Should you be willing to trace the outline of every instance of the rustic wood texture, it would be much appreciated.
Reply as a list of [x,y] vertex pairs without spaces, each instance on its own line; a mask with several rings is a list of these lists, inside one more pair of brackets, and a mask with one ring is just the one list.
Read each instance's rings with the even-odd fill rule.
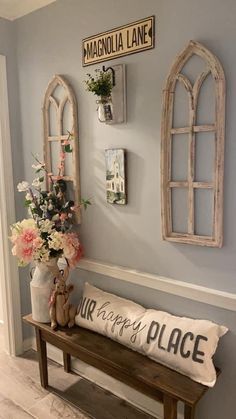
[[164,419],[177,419],[177,400],[174,399],[168,395],[165,395],[164,398]]
[[48,360],[48,367],[50,378],[50,386],[47,391],[41,387],[40,382],[39,370],[37,363],[37,352],[32,350],[25,352],[22,356],[12,357],[3,350],[2,337],[2,331],[0,326],[0,419],[7,419],[92,419],[154,419],[153,417],[114,395],[108,391],[75,374],[65,374],[63,368],[57,363]]
[[[167,79],[165,87],[163,91],[163,99],[161,133],[161,188],[162,208],[161,212],[162,222],[162,233],[163,239],[170,241],[214,247],[221,247],[223,242],[223,187],[224,165],[224,146],[225,124],[225,78],[223,69],[219,61],[211,52],[198,42],[191,41],[188,45],[176,58]],[[196,142],[195,135],[200,132],[213,132],[215,136],[215,158],[213,182],[195,182],[195,144]],[[212,189],[214,196],[212,222],[212,235],[208,236],[195,234],[195,208],[194,189]],[[215,124],[196,125],[196,119],[199,95],[202,84],[209,74],[212,75],[215,85]],[[185,182],[175,182],[172,178],[172,136],[179,134],[188,134],[188,175]],[[181,188],[183,187],[188,189],[188,228],[185,234],[178,233],[173,231],[172,211],[171,188]],[[173,128],[173,113],[175,89],[177,80],[183,84],[188,94],[189,112],[189,125],[185,127]],[[199,56],[206,62],[206,70],[199,74],[193,86],[185,75],[180,73],[186,62],[195,54]]]
[[[24,321],[34,327],[41,332],[41,339],[59,348],[65,353],[80,359],[85,362],[101,370],[111,376],[119,380],[154,399],[163,403],[165,412],[172,412],[164,414],[166,419],[175,418],[174,416],[178,401],[181,401],[193,408],[207,390],[208,388],[175,371],[153,361],[144,356],[109,339],[88,330],[77,327],[71,329],[61,328],[54,332],[49,325],[35,322],[30,315],[24,317]],[[168,418],[168,414],[173,415]]]
[[[63,151],[63,142],[69,137],[64,131],[64,113],[66,104],[69,104],[72,120],[72,124],[70,131],[73,135],[74,139],[71,141],[72,155],[72,176],[61,176],[66,182],[71,181],[73,186],[74,201],[76,206],[80,204],[80,184],[79,161],[79,143],[78,120],[78,116],[77,101],[73,90],[71,86],[64,76],[59,75],[55,75],[47,87],[44,98],[42,110],[44,139],[44,159],[48,172],[52,172],[52,163],[51,142],[59,142],[61,151]],[[51,135],[51,126],[52,122],[50,119],[50,107],[54,107],[56,118],[57,135]],[[64,95],[60,101],[54,98],[53,94],[59,86],[63,89],[63,93]],[[79,208],[76,217],[77,224],[81,222],[81,213]],[[60,157],[58,154],[58,164]],[[47,180],[47,188],[48,186],[48,178]]]
[[195,408],[193,407],[191,407],[187,405],[185,405],[184,410],[184,419],[194,419],[195,412]]
[[63,360],[64,368],[65,372],[69,373],[71,370],[71,356],[67,353],[63,352]]
[[42,340],[42,334],[41,330],[37,328],[36,330],[35,328],[36,336],[37,349],[38,355],[39,367],[40,371],[41,385],[43,388],[47,388],[48,384],[48,378],[47,361],[47,357],[46,342]]

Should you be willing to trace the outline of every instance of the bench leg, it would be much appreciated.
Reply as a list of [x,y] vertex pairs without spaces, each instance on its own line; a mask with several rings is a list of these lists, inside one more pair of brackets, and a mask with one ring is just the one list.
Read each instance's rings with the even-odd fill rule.
[[187,405],[185,403],[184,412],[184,419],[194,419],[195,413],[195,408]]
[[164,405],[164,419],[177,419],[177,400],[174,399],[167,395],[164,395],[164,401],[163,399]]
[[63,352],[63,357],[64,371],[68,373],[71,371],[71,358],[70,354]]
[[38,356],[39,364],[40,377],[41,385],[44,389],[48,387],[48,376],[47,361],[47,357],[46,342],[42,340],[41,332],[37,327],[36,329],[36,339]]

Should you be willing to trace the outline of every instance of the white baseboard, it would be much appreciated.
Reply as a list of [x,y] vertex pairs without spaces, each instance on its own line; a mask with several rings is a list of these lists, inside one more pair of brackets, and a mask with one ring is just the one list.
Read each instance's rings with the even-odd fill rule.
[[[163,405],[137,391],[97,369],[77,359],[72,358],[71,367],[72,371],[90,381],[107,390],[141,410],[158,419],[163,419]],[[61,350],[50,344],[47,344],[47,354],[48,358],[62,365],[63,365],[63,355]],[[25,351],[32,349],[36,350],[36,341],[34,337],[25,340],[24,345]],[[178,413],[178,419],[184,419],[182,413]]]

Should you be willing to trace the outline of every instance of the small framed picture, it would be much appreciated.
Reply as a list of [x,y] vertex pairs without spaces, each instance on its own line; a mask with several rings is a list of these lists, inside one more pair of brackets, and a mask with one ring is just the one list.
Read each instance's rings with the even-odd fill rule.
[[126,173],[126,151],[123,149],[105,149],[106,173],[106,190],[107,202],[111,204],[116,204],[123,205],[127,204],[127,196]]

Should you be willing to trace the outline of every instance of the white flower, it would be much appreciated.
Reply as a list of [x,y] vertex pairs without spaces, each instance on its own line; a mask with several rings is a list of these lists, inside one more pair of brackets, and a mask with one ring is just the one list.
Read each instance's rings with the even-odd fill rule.
[[26,200],[28,201],[32,201],[33,199],[32,195],[28,192],[25,197]]
[[62,241],[62,233],[55,231],[50,235],[50,239],[48,243],[50,249],[58,250],[62,249],[63,244]]
[[45,263],[49,261],[50,260],[50,256],[48,251],[47,253],[46,249],[45,252],[40,254],[40,261],[43,263]]
[[32,183],[32,186],[37,189],[38,188],[42,187],[41,186],[41,182],[42,183],[40,180],[40,178],[35,178]]
[[33,164],[32,167],[33,169],[38,170],[43,169],[41,168],[45,165],[41,163],[38,164],[37,165]]
[[53,231],[54,223],[51,221],[47,219],[46,220],[42,220],[40,224],[40,230],[41,232],[50,233]]
[[45,213],[47,210],[47,205],[40,205],[40,209]]
[[24,192],[28,190],[29,188],[29,183],[25,181],[21,181],[23,182],[20,182],[17,186],[18,191],[20,192]]
[[32,219],[25,219],[20,222],[17,223],[18,226],[23,229],[30,228],[36,228],[36,224],[34,220],[35,219],[30,218]]
[[48,262],[50,258],[50,251],[43,245],[37,247],[34,252],[34,259],[40,261],[44,263]]

